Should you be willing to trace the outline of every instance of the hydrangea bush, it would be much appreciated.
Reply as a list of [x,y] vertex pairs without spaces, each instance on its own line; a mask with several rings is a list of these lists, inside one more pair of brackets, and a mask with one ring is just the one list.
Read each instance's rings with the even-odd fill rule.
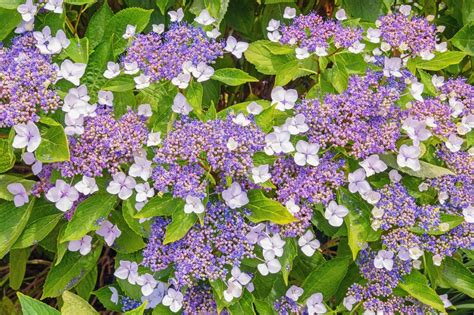
[[474,6],[470,0],[414,1],[373,0],[369,1],[179,0],[0,0],[0,277],[2,314],[206,314],[246,315],[251,314],[472,314],[474,307],[474,77],[472,73]]

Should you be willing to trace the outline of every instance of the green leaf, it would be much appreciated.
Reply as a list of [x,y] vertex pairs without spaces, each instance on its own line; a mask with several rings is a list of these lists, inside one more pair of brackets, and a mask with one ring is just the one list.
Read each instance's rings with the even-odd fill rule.
[[277,73],[276,72],[272,60],[273,55],[267,47],[268,41],[264,40],[260,40],[251,43],[248,48],[244,53],[246,60],[255,66],[256,69],[261,73],[269,75],[273,75]]
[[88,304],[89,303],[79,296],[72,293],[66,290],[62,295],[63,303],[61,310],[61,315],[91,315],[98,314],[92,306]]
[[424,91],[425,93],[430,95],[431,96],[436,96],[437,93],[435,88],[432,82],[432,76],[426,72],[420,69],[418,69],[421,79],[421,81],[424,85],[425,90]]
[[72,38],[69,46],[65,49],[63,50],[62,55],[64,54],[64,56],[70,58],[73,62],[86,64],[88,63],[89,51],[89,42],[88,40],[86,37],[79,39]]
[[400,281],[398,286],[402,289],[421,302],[432,307],[437,310],[444,313],[445,311],[443,303],[438,295],[428,284],[428,282],[424,275],[422,275],[418,270],[413,270],[410,274],[404,277],[402,281]]
[[15,132],[14,133],[13,128],[10,132],[9,137],[8,139],[1,138],[0,141],[0,174],[9,170],[14,166],[16,158],[14,152],[12,145],[13,140]]
[[65,161],[69,160],[70,156],[67,138],[64,132],[63,126],[52,119],[47,117],[42,117],[40,120],[39,128],[41,135],[41,142],[38,148],[35,152],[35,155],[38,160],[44,163],[49,163]]
[[456,47],[462,51],[472,56],[474,55],[474,22],[469,23],[471,24],[466,25],[453,36],[450,41]]
[[146,246],[141,236],[137,234],[128,226],[123,218],[121,213],[118,211],[113,211],[112,214],[113,223],[116,224],[121,232],[121,235],[114,241],[113,248],[118,252],[127,254],[135,252],[142,249]]
[[151,223],[148,221],[141,223],[140,224],[139,219],[135,218],[135,215],[137,212],[134,205],[135,205],[135,201],[130,198],[125,201],[122,202],[122,211],[123,217],[128,226],[136,233],[141,236],[146,237],[148,233],[146,232]]
[[32,298],[21,293],[22,292],[17,292],[17,295],[21,305],[21,307],[23,314],[28,315],[38,314],[45,315],[61,315],[61,313],[57,310],[46,304],[38,300]]
[[134,217],[137,218],[148,218],[158,216],[170,216],[177,212],[181,209],[184,209],[184,205],[185,203],[183,199],[173,198],[170,194],[166,194],[162,196],[156,196],[150,199],[145,205],[140,212],[136,213]]
[[20,288],[23,281],[26,269],[27,261],[30,255],[31,250],[29,247],[24,249],[11,249],[9,257],[9,283],[10,287],[14,290],[18,290]]
[[31,214],[31,211],[35,202],[35,198],[32,198],[29,203],[26,204],[21,207],[16,208],[12,202],[0,202],[0,259],[2,259],[16,241],[21,234]]
[[467,295],[472,298],[474,298],[474,274],[460,262],[450,257],[445,257],[445,258],[441,267],[441,278],[451,287]]
[[74,214],[71,220],[67,225],[63,236],[61,242],[76,240],[79,240],[90,231],[95,230],[99,228],[99,221],[106,218],[114,207],[116,202],[117,196],[104,192],[100,192],[89,197],[78,205]]
[[86,276],[76,285],[74,289],[77,294],[81,297],[86,300],[89,300],[89,298],[93,291],[97,282],[98,270],[97,264],[96,266],[94,266],[92,270],[88,272]]
[[278,86],[283,86],[289,83],[289,82],[297,77],[300,71],[299,66],[299,61],[297,60],[292,60],[277,67],[276,70],[275,85]]
[[363,0],[343,0],[342,6],[350,17],[356,17],[360,18],[365,21],[375,22],[382,13],[383,4],[382,0],[372,0],[369,5]]
[[20,14],[15,10],[10,10],[1,8],[1,2],[0,4],[0,21],[2,21],[2,25],[0,29],[0,42],[4,39],[15,29],[18,24],[20,24],[22,19]]
[[85,36],[89,39],[89,43],[90,49],[94,49],[101,41],[103,37],[106,30],[106,26],[108,22],[112,17],[113,13],[109,6],[107,1],[104,1],[103,4],[99,10],[95,12],[90,21],[87,28]]
[[92,4],[98,1],[96,0],[65,0],[64,2],[69,4],[76,5]]
[[102,88],[104,90],[118,92],[132,91],[135,87],[135,84],[132,76],[126,75],[121,75],[117,77],[106,81]]
[[239,69],[231,68],[222,68],[224,69],[219,69],[214,72],[212,79],[216,80],[228,85],[233,86],[237,86],[249,82],[258,82],[258,79]]
[[280,257],[280,261],[282,268],[282,273],[283,279],[286,285],[288,285],[288,280],[290,272],[292,271],[293,265],[294,260],[298,253],[298,247],[296,243],[295,239],[288,239],[284,247],[284,252],[281,258]]
[[11,9],[15,9],[21,4],[25,2],[22,0],[0,0],[0,8]]
[[[56,226],[59,221],[63,218],[64,214],[62,213],[55,213],[57,214],[48,215],[38,218],[34,221],[29,221],[26,226],[23,232],[11,248],[25,248],[33,245],[44,239]],[[33,211],[36,211],[35,207]]]
[[456,227],[465,222],[464,217],[460,216],[442,213],[441,212],[440,219],[440,223],[447,223],[449,226],[447,230],[433,230],[427,231],[417,226],[410,228],[410,232],[411,231],[418,234],[441,235],[445,234],[447,231],[451,230]]
[[248,101],[236,104],[233,105],[225,108],[217,113],[217,117],[221,118],[225,118],[228,114],[229,112],[233,112],[237,114],[237,113],[242,112],[246,114],[249,114],[247,110],[247,106],[251,103],[254,102],[262,106],[263,111],[271,106],[271,102],[266,100],[256,100],[254,101]]
[[322,293],[324,300],[327,300],[335,294],[341,282],[344,278],[347,272],[350,260],[345,257],[343,258],[335,258],[325,262],[311,272],[304,281],[301,286],[304,291],[303,295],[301,297],[301,301],[306,301],[313,293]]
[[112,291],[111,292],[109,288],[113,286],[104,286],[93,292],[93,293],[98,299],[103,306],[108,310],[117,312],[121,312],[122,310],[120,304],[116,304],[111,301]]
[[147,301],[146,301],[138,307],[129,311],[123,313],[124,315],[128,314],[129,315],[143,315],[146,307]]
[[370,206],[357,195],[350,193],[346,188],[340,188],[338,195],[338,203],[348,207],[349,213],[344,219],[348,232],[348,243],[351,250],[353,259],[355,260],[359,251],[366,245],[369,236],[373,231],[370,224]]
[[126,8],[116,13],[108,22],[105,28],[104,39],[110,39],[115,33],[114,40],[114,55],[118,55],[122,53],[125,49],[127,45],[127,41],[122,38],[122,36],[125,32],[127,25],[132,25],[136,26],[136,33],[142,32],[148,24],[151,14],[154,10],[147,10],[140,8]]
[[[91,54],[82,82],[87,85],[89,94],[91,97],[92,102],[97,100],[96,94],[102,87],[105,83],[111,84],[110,81],[103,76],[104,71],[107,69],[107,63],[113,60],[113,54],[112,37],[110,39],[100,43],[95,49],[95,51]],[[130,88],[133,89],[134,85]]]
[[248,216],[251,221],[255,223],[266,221],[270,221],[274,223],[281,224],[285,224],[292,223],[298,220],[289,212],[287,208],[282,205],[278,202],[265,196],[262,191],[258,190],[252,190],[248,192],[249,203],[245,207],[253,212]]
[[157,5],[160,10],[160,12],[163,14],[161,15],[165,15],[166,11],[169,1],[170,0],[155,0],[156,5]]
[[380,157],[386,164],[392,168],[399,170],[407,174],[415,177],[424,178],[434,178],[446,175],[456,175],[448,169],[435,165],[422,161],[419,162],[421,167],[419,171],[414,171],[407,167],[399,167],[397,163],[397,159],[395,155],[391,154],[387,154],[385,155],[381,155]]
[[194,213],[188,214],[184,213],[184,209],[180,209],[174,212],[172,216],[172,222],[166,226],[166,232],[163,244],[166,244],[174,242],[183,238],[192,227],[196,223],[197,217]]
[[420,58],[410,59],[408,64],[413,63],[417,69],[421,69],[434,71],[438,71],[443,69],[451,65],[459,64],[466,55],[466,52],[454,51],[448,51],[443,53],[437,54],[433,59],[429,60],[423,60]]
[[228,309],[229,310],[231,315],[247,315],[256,314],[254,309],[253,307],[253,303],[255,299],[251,293],[246,290],[245,290],[241,298],[235,303],[229,306]]
[[42,299],[49,297],[55,297],[59,296],[77,285],[97,263],[98,258],[102,250],[101,245],[93,249],[90,253],[84,256],[77,252],[66,252],[62,260],[59,264],[52,267],[47,276],[43,290]]
[[170,307],[164,306],[164,305],[160,303],[154,308],[152,314],[155,315],[173,315],[177,313],[173,313],[169,308]]
[[5,175],[0,175],[0,199],[11,201],[13,200],[13,195],[9,192],[7,188],[9,184],[16,183],[18,183],[22,184],[27,192],[31,190],[32,186],[36,183],[34,181],[21,178],[22,177],[16,177],[18,176],[3,174]]
[[185,96],[187,100],[193,109],[193,113],[195,113],[197,117],[201,119],[203,114],[202,111],[203,88],[202,84],[198,82],[192,81],[191,81],[188,87],[185,92]]

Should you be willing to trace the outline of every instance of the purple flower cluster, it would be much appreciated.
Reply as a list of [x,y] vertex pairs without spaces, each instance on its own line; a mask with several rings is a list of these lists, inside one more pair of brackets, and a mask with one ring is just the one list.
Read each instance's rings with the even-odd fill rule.
[[382,17],[376,22],[380,24],[381,37],[383,41],[389,44],[392,48],[403,51],[407,51],[414,55],[419,55],[422,53],[430,53],[435,50],[436,40],[436,29],[435,25],[430,23],[425,17],[420,17],[416,16],[408,17],[402,14],[389,14]]
[[277,200],[284,204],[291,200],[296,204],[300,206],[300,211],[294,214],[298,221],[280,227],[285,236],[293,236],[302,235],[309,225],[313,214],[311,204],[316,204],[320,203],[327,205],[330,201],[335,199],[335,190],[345,183],[345,175],[342,169],[345,162],[342,160],[332,161],[331,156],[327,155],[320,160],[320,164],[316,167],[310,166],[299,166],[290,158],[279,158],[274,164],[272,171],[272,182],[276,187]]
[[253,257],[253,246],[247,241],[246,236],[251,226],[245,221],[244,216],[241,212],[227,208],[224,204],[212,204],[208,203],[203,225],[196,224],[186,235],[183,239],[169,244],[163,245],[165,229],[170,220],[158,217],[152,227],[148,244],[143,253],[143,264],[153,271],[160,271],[173,264],[178,286],[186,285],[191,286],[200,280],[210,280],[225,279],[226,273],[226,266],[239,266],[241,259]]
[[338,22],[330,20],[325,20],[316,13],[313,12],[307,15],[300,15],[294,19],[290,25],[280,28],[282,35],[280,42],[286,44],[296,45],[301,48],[306,48],[309,53],[315,52],[317,48],[322,49],[327,49],[329,46],[331,38],[333,38],[333,42],[336,47],[342,47],[347,48],[351,46],[362,39],[363,28],[356,28],[344,27]]
[[112,174],[116,173],[120,164],[132,161],[133,153],[141,149],[146,141],[148,133],[145,123],[145,117],[139,116],[131,110],[120,118],[116,119],[113,115],[111,108],[99,107],[96,112],[98,114],[94,117],[88,117],[84,119],[84,132],[77,138],[69,137],[69,144],[71,156],[70,161],[61,162],[57,167],[61,172],[62,176],[69,177],[76,175],[85,175],[91,177],[102,176],[103,171],[106,170]]
[[[188,176],[192,171],[196,172],[189,184],[196,188],[200,186],[198,178],[203,174],[203,169],[215,176],[216,180],[224,180],[227,175],[235,179],[246,177],[253,165],[252,157],[255,152],[262,151],[264,147],[264,133],[252,122],[246,126],[242,126],[235,123],[232,116],[228,116],[225,120],[218,119],[203,122],[186,118],[175,122],[173,129],[163,141],[162,147],[157,150],[154,161],[159,164],[175,165],[180,162],[185,162],[200,166],[190,166],[185,170],[179,166]],[[153,176],[157,190],[163,190],[163,185],[160,180],[164,178],[166,185],[175,184],[181,178],[181,174],[176,174],[171,181],[166,178],[165,169],[158,167]],[[229,140],[236,146],[229,148]],[[200,194],[202,189],[197,189]],[[175,194],[181,196],[180,192]]]
[[436,125],[431,129],[433,133],[440,136],[447,137],[451,134],[456,133],[456,124],[452,122],[451,115],[453,110],[447,103],[442,101],[438,98],[430,98],[422,101],[418,101],[414,102],[410,108],[403,115],[410,116],[414,119],[419,121],[424,122],[428,120],[432,120]]
[[[183,315],[206,314],[218,314],[216,302],[210,286],[206,284],[201,284],[188,288],[184,296],[183,303]],[[220,314],[224,315],[228,314],[226,310],[223,310]]]
[[282,296],[282,297],[278,299],[273,303],[274,309],[279,315],[283,315],[300,314],[301,312],[301,308],[298,304],[298,303],[291,299],[286,296]]
[[185,62],[190,61],[195,65],[201,63],[210,64],[223,55],[224,44],[223,43],[207,37],[205,32],[200,28],[184,23],[173,23],[165,33],[159,34],[152,32],[148,34],[140,34],[132,43],[123,59],[123,63],[130,63],[137,62],[139,67],[145,75],[150,76],[152,81],[158,81],[164,79],[170,80],[179,75],[182,71],[182,66]]
[[446,164],[448,168],[456,173],[456,174],[469,176],[471,180],[474,180],[474,155],[469,154],[468,152],[460,151],[454,153],[445,148],[441,148],[437,153],[437,156]]
[[403,276],[409,274],[412,269],[411,261],[404,261],[398,258],[394,258],[394,262],[392,270],[380,269],[374,267],[374,259],[377,253],[369,249],[361,251],[356,262],[359,267],[360,274],[365,279],[364,284],[357,283],[352,285],[347,292],[347,296],[353,297],[356,303],[363,302],[363,308],[372,312],[382,311],[388,314],[393,314],[399,312],[402,314],[426,314],[423,312],[419,312],[428,310],[428,307],[409,297],[397,297],[392,295],[393,291],[401,280]]
[[396,149],[396,142],[400,134],[400,108],[394,103],[399,99],[403,84],[392,78],[388,80],[383,77],[382,73],[376,72],[368,72],[366,76],[354,76],[350,77],[347,90],[338,95],[327,95],[323,102],[316,100],[305,100],[296,107],[296,113],[304,115],[310,128],[307,134],[310,142],[319,144],[323,147],[338,146],[345,148],[348,153],[358,158],[364,158],[370,155]]
[[474,86],[467,83],[465,78],[460,77],[460,78],[448,80],[440,89],[440,92],[448,98],[454,98],[462,103],[464,107],[463,115],[474,114]]
[[27,34],[14,38],[10,48],[5,48],[0,46],[0,128],[5,127],[9,127],[30,121],[39,121],[39,112],[53,112],[62,105],[62,101],[56,92],[51,87],[57,79],[57,69],[51,62],[51,56],[41,55],[39,51],[35,46],[35,40],[31,32]]

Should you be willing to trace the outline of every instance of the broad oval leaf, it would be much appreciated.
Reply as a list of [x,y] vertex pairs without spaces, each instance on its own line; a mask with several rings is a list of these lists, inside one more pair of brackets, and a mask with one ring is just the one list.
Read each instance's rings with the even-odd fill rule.
[[61,315],[74,315],[78,314],[85,315],[94,315],[98,313],[89,303],[79,296],[68,291],[66,291],[62,294],[63,304],[61,310]]
[[53,315],[61,315],[61,313],[57,310],[46,304],[38,300],[32,298],[21,293],[22,292],[17,292],[17,295],[21,305],[21,307],[23,314],[30,314]]
[[98,193],[91,196],[79,204],[71,220],[67,225],[63,236],[60,242],[63,242],[80,239],[89,232],[99,228],[99,220],[106,219],[112,209],[114,208],[117,197],[113,195],[104,192],[102,193]]
[[222,68],[224,69],[219,69],[214,72],[212,79],[216,80],[228,85],[233,86],[237,86],[249,82],[258,82],[258,79],[239,69],[231,68]]
[[411,169],[406,167],[402,167],[398,166],[396,156],[392,154],[387,154],[385,155],[381,155],[380,158],[382,160],[390,167],[401,171],[407,174],[415,177],[424,178],[434,178],[446,175],[456,175],[452,171],[446,168],[442,167],[422,161],[419,162],[421,167],[419,171],[414,171]]
[[413,270],[410,274],[404,277],[402,281],[400,281],[398,286],[402,289],[421,302],[428,305],[441,312],[445,313],[444,305],[437,293],[428,285],[428,282],[424,275],[422,275],[418,270]]
[[16,241],[21,234],[23,230],[26,225],[31,214],[32,209],[36,199],[32,198],[30,202],[22,206],[23,207],[16,208],[12,202],[5,202],[7,201],[0,202],[0,259],[2,259]]
[[252,213],[248,216],[251,221],[255,223],[266,221],[270,221],[279,224],[285,224],[292,223],[298,220],[289,212],[287,208],[277,201],[266,197],[261,190],[252,190],[248,192],[249,203],[245,207],[249,209]]

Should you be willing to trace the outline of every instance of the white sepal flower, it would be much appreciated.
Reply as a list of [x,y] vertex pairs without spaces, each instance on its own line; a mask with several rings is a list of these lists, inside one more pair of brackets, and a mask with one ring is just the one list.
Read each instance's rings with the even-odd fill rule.
[[214,73],[214,69],[210,66],[203,62],[201,62],[195,67],[193,67],[191,72],[193,76],[197,79],[197,82],[203,82],[208,80],[212,77]]
[[271,174],[269,172],[269,165],[267,164],[263,165],[262,165],[252,168],[252,177],[255,183],[260,184],[258,183],[263,183],[270,179],[271,178]]
[[118,172],[112,176],[114,180],[110,182],[106,190],[111,194],[118,195],[120,199],[125,200],[131,196],[136,185],[136,182],[134,178],[130,176],[126,176],[123,172]]
[[387,169],[387,165],[381,160],[380,159],[378,155],[373,154],[368,157],[363,161],[359,163],[360,167],[361,165],[365,171],[366,176],[369,177],[377,173],[383,172]]
[[163,297],[162,304],[166,306],[169,306],[171,311],[175,313],[179,311],[182,307],[183,303],[183,294],[180,292],[172,288],[169,288],[166,295]]
[[302,60],[308,58],[310,55],[308,51],[307,47],[299,48],[298,46],[295,50],[296,56],[296,58]]
[[33,0],[26,0],[26,2],[25,3],[18,6],[17,9],[21,16],[23,21],[28,22],[33,21],[38,10],[37,5],[33,4]]
[[111,107],[113,106],[113,101],[114,97],[112,92],[110,91],[102,91],[102,90],[98,92],[98,102],[99,104]]
[[229,52],[236,57],[240,59],[241,58],[243,53],[248,49],[249,45],[247,42],[237,41],[234,36],[229,36],[227,39],[225,48],[223,49],[228,52]]
[[193,20],[200,24],[206,26],[213,24],[216,20],[211,16],[208,10],[205,9],[200,12],[200,14]]
[[173,112],[184,115],[188,115],[192,110],[192,108],[183,94],[178,92],[173,101],[172,110]]
[[336,12],[335,16],[337,20],[342,21],[347,19],[347,17],[346,13],[344,9],[340,9]]
[[20,207],[27,203],[28,203],[29,200],[28,195],[24,186],[20,183],[12,183],[8,185],[7,186],[7,190],[13,195],[13,199],[15,207]]
[[19,149],[25,148],[29,152],[34,152],[39,146],[41,142],[41,136],[38,127],[31,121],[29,121],[25,124],[20,124],[13,126],[16,134],[13,140],[12,147]]
[[99,189],[96,183],[96,182],[95,178],[86,176],[84,175],[80,181],[73,186],[77,189],[76,190],[85,195],[93,194],[93,193],[98,191]]
[[96,232],[96,234],[101,236],[105,239],[104,240],[108,246],[112,246],[115,241],[115,239],[119,237],[121,234],[121,232],[117,225],[112,224],[109,220],[103,220],[101,224],[99,229]]
[[158,34],[162,34],[163,33],[165,29],[165,25],[163,24],[152,24],[152,31]]
[[83,239],[70,241],[68,244],[68,250],[74,252],[80,251],[78,252],[83,256],[87,255],[91,250],[92,249],[91,240],[92,242],[92,237],[88,235],[86,235],[82,238]]
[[200,198],[195,197],[190,195],[188,195],[185,200],[186,200],[186,203],[184,207],[184,212],[188,214],[193,213],[199,214],[204,212],[205,208]]
[[60,76],[64,79],[72,83],[77,86],[80,84],[80,78],[84,75],[87,65],[88,64],[78,63],[73,63],[71,60],[67,59],[62,62],[62,63],[60,67]]
[[393,268],[394,261],[393,260],[394,255],[393,252],[385,250],[380,250],[374,259],[374,267],[378,269],[385,269],[389,271],[391,271]]
[[283,17],[286,19],[292,19],[296,17],[296,9],[291,7],[285,7]]
[[122,36],[122,38],[127,40],[128,39],[133,38],[135,35],[136,29],[136,25],[130,25],[130,24],[126,26],[126,28],[125,32]]
[[103,76],[108,79],[111,79],[118,76],[120,73],[120,66],[118,63],[110,62],[110,60],[107,64],[107,69],[104,71]]
[[123,280],[127,279],[130,284],[136,284],[139,276],[138,273],[138,265],[136,262],[126,261],[121,260],[119,263],[119,268],[115,269],[114,276],[118,278]]
[[138,77],[134,77],[135,85],[136,89],[144,89],[148,87],[149,87],[151,77],[144,74],[140,74]]
[[344,217],[349,213],[348,209],[344,206],[342,205],[338,205],[333,199],[326,208],[324,215],[324,216],[328,221],[328,222],[331,226],[338,227],[342,225]]
[[136,193],[137,191],[136,197],[136,201],[139,202],[145,202],[150,198],[152,198],[155,194],[154,188],[150,186],[151,185],[147,182],[139,184],[138,183],[135,187]]
[[417,146],[409,146],[405,144],[404,144],[400,147],[399,152],[397,156],[397,162],[398,166],[403,167],[407,167],[415,171],[420,171],[421,167],[419,159],[421,152],[420,148]]
[[263,248],[263,252],[264,254],[267,252],[272,251],[275,256],[280,257],[283,255],[283,248],[286,242],[282,240],[279,234],[276,234],[271,237],[268,236],[264,238],[259,241],[259,245]]
[[172,84],[176,86],[181,89],[183,89],[187,88],[191,79],[191,74],[189,73],[181,73],[171,80]]
[[151,274],[147,273],[144,274],[138,277],[136,281],[139,286],[141,286],[141,291],[143,295],[144,296],[148,296],[152,294],[154,290],[158,283]]
[[320,246],[320,242],[314,236],[313,232],[309,229],[305,234],[298,239],[298,244],[301,248],[302,252],[307,256],[311,257]]
[[124,62],[124,73],[129,75],[133,75],[139,72],[140,70],[136,61],[132,61],[134,62]]
[[384,68],[383,70],[384,76],[388,77],[392,76],[397,77],[402,77],[400,70],[402,63],[402,62],[401,58],[395,57],[391,58],[385,57],[384,62]]
[[300,166],[303,166],[307,164],[313,166],[319,166],[319,161],[318,152],[320,148],[318,144],[312,144],[307,142],[303,140],[299,140],[296,145],[296,151],[294,158],[295,163]]
[[222,197],[227,205],[232,209],[234,209],[239,208],[247,204],[248,204],[249,200],[247,195],[246,192],[242,191],[242,189],[239,183],[237,182],[233,182],[231,186],[227,189],[222,192]]
[[367,182],[366,178],[366,174],[364,168],[360,168],[353,172],[354,173],[349,173],[348,177],[349,185],[349,191],[352,193],[360,192],[358,193],[363,194],[367,192],[372,190],[371,185]]
[[285,296],[292,300],[296,302],[301,296],[304,292],[304,291],[302,288],[295,285],[292,285],[286,292]]
[[248,113],[253,115],[257,115],[261,113],[263,111],[263,107],[257,103],[255,102],[251,102],[246,108]]
[[154,146],[156,146],[160,144],[161,142],[161,132],[152,132],[148,134],[147,141],[146,145],[149,147]]
[[306,304],[308,309],[308,313],[309,315],[320,314],[324,314],[328,311],[326,307],[323,303],[323,297],[322,293],[314,293],[307,299]]
[[170,21],[173,22],[180,22],[184,17],[184,13],[182,8],[180,8],[176,11],[169,11],[168,14],[170,17]]
[[46,194],[46,198],[50,201],[55,203],[56,207],[60,210],[64,212],[68,211],[72,206],[75,201],[79,198],[79,194],[77,190],[62,180],[57,180],[54,187],[50,188]]
[[152,162],[148,160],[144,157],[134,156],[134,162],[130,167],[129,171],[129,175],[133,177],[139,177],[145,181],[147,181],[149,177],[150,177],[153,170],[152,166]]
[[283,111],[291,109],[294,107],[296,100],[297,102],[298,96],[297,91],[293,89],[286,90],[282,87],[281,86],[277,86],[272,90],[271,95],[272,101],[272,105],[276,104],[275,108],[281,111]]
[[268,251],[263,253],[264,259],[264,263],[258,264],[257,267],[258,271],[264,276],[268,275],[270,273],[274,274],[279,272],[281,269],[281,264],[275,255],[273,251]]

